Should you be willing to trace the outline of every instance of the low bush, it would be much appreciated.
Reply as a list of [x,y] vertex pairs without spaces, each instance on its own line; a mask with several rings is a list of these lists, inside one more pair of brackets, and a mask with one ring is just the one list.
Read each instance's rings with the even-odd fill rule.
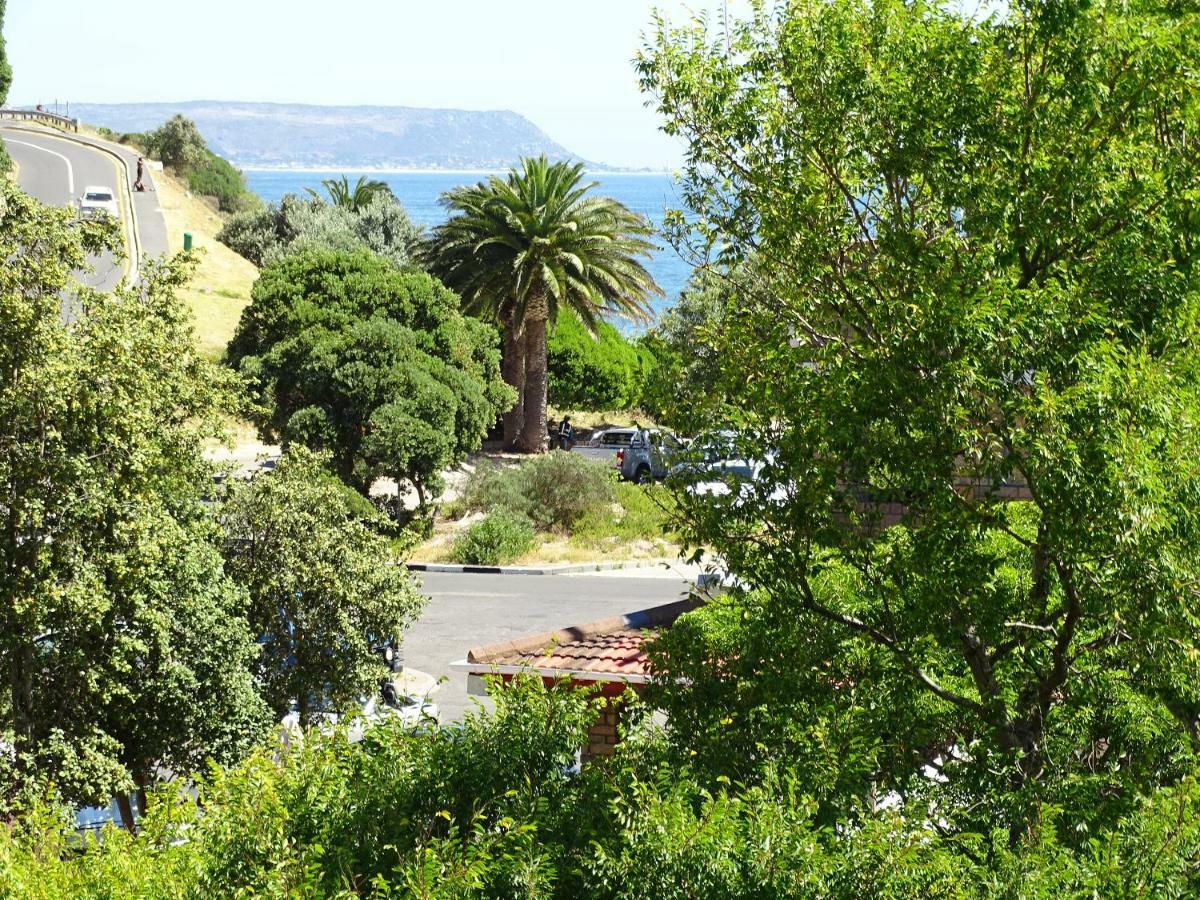
[[469,511],[485,511],[500,508],[525,517],[543,529],[570,530],[587,511],[611,504],[615,497],[614,473],[608,467],[572,453],[553,451],[547,454],[527,459],[517,466],[502,468],[497,466],[481,467],[468,482],[463,491],[462,504]]
[[242,173],[226,160],[206,150],[204,160],[187,172],[188,187],[195,194],[216,198],[222,211],[232,212],[248,208],[255,198],[248,191]]
[[534,529],[532,523],[524,516],[502,508],[497,508],[480,521],[473,525],[456,540],[453,549],[453,558],[460,563],[474,565],[500,565],[508,563],[528,552],[534,544]]
[[598,546],[615,541],[654,540],[666,536],[671,507],[671,494],[660,486],[652,485],[645,486],[623,481],[614,484],[615,502],[609,505],[593,507],[585,512],[576,523],[572,531],[572,541],[585,546]]
[[400,204],[391,194],[380,195],[363,208],[356,210],[328,203],[315,197],[286,194],[279,202],[251,209],[231,217],[217,235],[218,240],[248,260],[261,267],[306,250],[333,250],[342,251],[369,250],[401,268],[411,263],[411,253],[421,233]]

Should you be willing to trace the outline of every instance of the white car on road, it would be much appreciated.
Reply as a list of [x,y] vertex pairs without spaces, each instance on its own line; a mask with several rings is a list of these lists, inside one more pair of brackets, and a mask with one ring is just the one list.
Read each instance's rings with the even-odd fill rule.
[[78,202],[80,219],[96,218],[106,216],[116,219],[120,217],[119,207],[114,190],[110,187],[100,186],[87,186]]

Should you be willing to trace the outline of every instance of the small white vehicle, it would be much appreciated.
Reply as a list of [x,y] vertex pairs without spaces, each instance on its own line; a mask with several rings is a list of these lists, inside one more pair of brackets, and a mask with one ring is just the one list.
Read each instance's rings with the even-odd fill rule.
[[[426,698],[415,697],[385,689],[374,696],[361,698],[359,712],[345,717],[331,708],[325,707],[319,708],[315,716],[315,726],[327,733],[340,723],[348,723],[347,739],[351,742],[361,741],[368,728],[385,720],[396,719],[406,728],[417,728],[439,720],[440,712],[436,704]],[[293,702],[290,710],[281,722],[281,738],[286,745],[301,735],[298,706]]]
[[79,218],[84,219],[102,218],[106,216],[115,219],[120,219],[119,207],[115,192],[111,187],[99,186],[87,186],[78,202]]

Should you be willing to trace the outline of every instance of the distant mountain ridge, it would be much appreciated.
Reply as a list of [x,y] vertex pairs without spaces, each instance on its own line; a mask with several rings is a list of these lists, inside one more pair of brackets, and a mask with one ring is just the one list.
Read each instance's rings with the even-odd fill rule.
[[551,158],[583,161],[590,168],[610,168],[585,161],[555,142],[525,117],[512,111],[479,111],[388,106],[324,106],[295,104],[215,101],[190,101],[171,103],[72,104],[72,114],[89,124],[128,133],[153,129],[177,113],[194,120],[213,151],[242,168],[387,169],[507,169],[518,157],[543,154]]

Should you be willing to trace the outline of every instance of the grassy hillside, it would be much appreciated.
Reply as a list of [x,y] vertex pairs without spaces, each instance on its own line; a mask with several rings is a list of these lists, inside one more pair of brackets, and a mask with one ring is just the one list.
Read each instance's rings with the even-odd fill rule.
[[198,343],[204,351],[214,357],[221,356],[236,327],[242,310],[249,303],[250,291],[258,274],[255,266],[216,240],[215,235],[223,223],[222,217],[171,175],[156,171],[154,179],[167,228],[170,248],[175,251],[183,247],[183,232],[193,233],[193,246],[201,250],[199,268],[190,286],[181,292],[195,315]]

